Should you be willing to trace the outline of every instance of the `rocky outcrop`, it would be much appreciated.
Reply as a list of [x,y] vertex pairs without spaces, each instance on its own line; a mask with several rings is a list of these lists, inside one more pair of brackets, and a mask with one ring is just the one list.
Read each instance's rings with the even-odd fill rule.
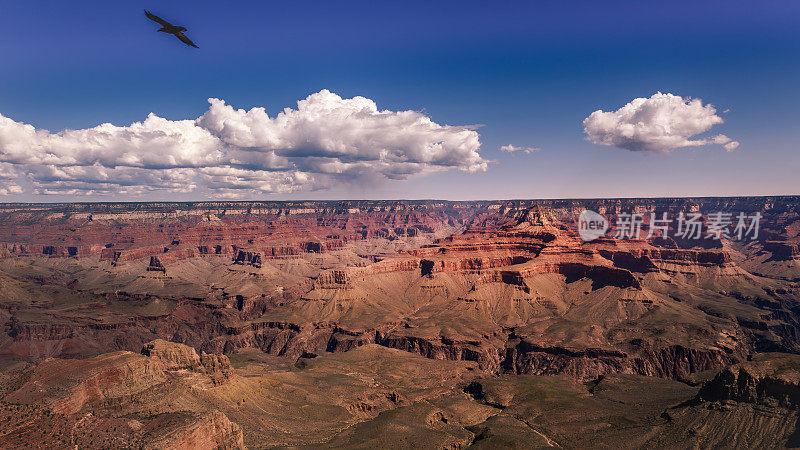
[[94,407],[113,401],[118,403],[128,401],[138,394],[153,388],[166,380],[166,375],[156,362],[129,352],[115,352],[84,360],[47,359],[37,366],[28,376],[26,383],[6,397],[5,401],[25,403],[41,403],[54,412],[67,415],[78,413],[87,406]]
[[261,252],[241,249],[239,249],[236,254],[233,260],[233,264],[249,265],[257,268],[261,268],[263,260]]
[[757,355],[750,361],[734,365],[723,370],[713,379],[705,384],[698,395],[698,400],[709,401],[731,401],[752,403],[796,409],[800,408],[800,356],[787,354],[768,353]]
[[674,379],[685,379],[693,373],[723,367],[739,360],[740,356],[716,349],[705,350],[688,348],[680,345],[662,346],[646,346],[631,354],[615,349],[589,348],[567,348],[555,346],[543,347],[523,341],[509,349],[504,362],[505,371],[513,373],[542,375],[565,374],[573,378],[586,381],[608,374],[622,373]]
[[231,377],[233,370],[228,358],[224,355],[208,354],[201,352],[199,356],[195,349],[185,345],[158,339],[145,344],[141,353],[159,362],[165,371],[177,371],[184,370],[207,375],[215,386],[225,382]]
[[[165,341],[153,341],[146,346],[145,355],[129,352],[113,352],[86,359],[47,359],[28,372],[17,377],[9,394],[0,397],[0,448],[30,447],[34,442],[48,448],[72,446],[84,448],[116,447],[123,441],[125,447],[156,449],[164,448],[177,449],[207,448],[212,449],[244,449],[243,430],[219,410],[209,409],[207,403],[199,403],[193,396],[209,388],[195,373],[220,382],[232,373],[227,358],[202,354],[198,356],[190,347]],[[0,393],[8,388],[5,378],[0,377]],[[26,411],[9,419],[9,413],[14,409]]]
[[240,426],[230,421],[226,415],[218,411],[211,411],[204,414],[197,414],[196,419],[185,425],[173,430],[169,430],[141,447],[150,450],[165,449],[215,449],[224,450],[245,448],[243,433]]
[[48,359],[39,364],[29,375],[25,384],[7,397],[7,401],[46,404],[52,411],[64,414],[76,414],[86,406],[95,407],[109,402],[122,403],[132,401],[138,395],[166,382],[170,373],[185,371],[206,375],[213,385],[222,384],[231,377],[233,370],[227,357],[220,355],[197,354],[191,347],[157,339],[147,344],[142,352],[144,356],[129,352],[114,352],[83,360]]
[[322,288],[330,288],[345,289],[352,288],[350,281],[350,277],[345,270],[332,270],[319,275],[315,281],[315,287]]
[[765,251],[772,253],[771,259],[778,261],[795,260],[800,259],[800,255],[799,244],[795,242],[779,241],[766,241],[763,245]]
[[166,273],[166,269],[165,268],[157,256],[151,256],[149,266],[148,264],[147,271],[156,272]]

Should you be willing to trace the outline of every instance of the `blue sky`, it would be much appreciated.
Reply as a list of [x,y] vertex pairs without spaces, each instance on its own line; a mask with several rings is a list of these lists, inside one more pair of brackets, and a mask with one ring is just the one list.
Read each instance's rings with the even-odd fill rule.
[[[793,1],[614,2],[510,1],[499,4],[472,1],[340,2],[117,2],[3,1],[0,19],[0,115],[52,131],[89,128],[108,121],[121,127],[145,119],[150,111],[169,120],[196,119],[208,109],[207,97],[217,97],[238,108],[265,107],[270,117],[325,88],[345,98],[364,96],[390,111],[419,110],[440,125],[480,125],[480,156],[488,161],[488,170],[471,173],[453,169],[392,181],[380,178],[277,193],[257,190],[245,199],[342,198],[436,198],[455,199],[798,194],[800,79],[800,3]],[[677,148],[665,153],[632,151],[587,142],[582,123],[594,110],[614,111],[636,98],[647,98],[660,91],[713,104],[724,121],[700,137],[723,134],[741,143],[735,151],[727,152],[718,145]],[[144,7],[185,28],[201,49],[187,48],[144,17]],[[139,193],[109,196],[44,195],[27,192],[0,195],[0,199],[42,201],[136,199]],[[210,198],[206,192],[148,191],[142,198],[157,200]],[[500,152],[499,147],[508,144],[541,148],[532,154]]]

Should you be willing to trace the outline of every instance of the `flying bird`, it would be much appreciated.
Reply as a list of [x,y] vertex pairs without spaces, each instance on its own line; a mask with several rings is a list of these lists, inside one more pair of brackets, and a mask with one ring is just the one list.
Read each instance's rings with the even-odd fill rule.
[[200,48],[195,44],[187,37],[182,33],[188,30],[184,27],[176,26],[171,24],[165,20],[145,10],[145,13],[148,18],[158,23],[163,27],[157,31],[163,32],[174,35],[187,45],[197,48]]

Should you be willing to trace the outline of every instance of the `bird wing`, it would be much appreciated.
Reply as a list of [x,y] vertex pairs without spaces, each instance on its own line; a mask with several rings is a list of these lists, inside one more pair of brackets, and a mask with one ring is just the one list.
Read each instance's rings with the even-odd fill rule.
[[186,44],[196,48],[200,48],[181,32],[177,32],[179,33],[175,33],[175,36],[179,38],[182,42],[186,43]]
[[167,27],[171,26],[171,24],[163,19],[153,14],[146,10],[145,9],[145,13],[148,18],[156,22],[165,27]]

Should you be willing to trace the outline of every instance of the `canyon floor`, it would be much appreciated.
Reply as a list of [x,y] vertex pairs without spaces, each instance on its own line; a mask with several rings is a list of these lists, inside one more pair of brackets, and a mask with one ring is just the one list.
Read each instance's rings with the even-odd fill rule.
[[[738,198],[487,201],[477,202],[399,201],[32,204],[0,204],[0,448],[244,448],[301,447],[350,448],[482,448],[597,447],[615,448],[800,447],[800,197],[746,197]],[[737,214],[761,214],[757,236],[681,239],[675,225],[660,229],[650,216],[702,213],[707,227],[710,214],[729,213],[735,226]],[[585,243],[579,236],[577,219],[585,208],[604,215],[612,226],[604,237]],[[614,239],[629,213],[640,214],[642,234],[636,239]]]

